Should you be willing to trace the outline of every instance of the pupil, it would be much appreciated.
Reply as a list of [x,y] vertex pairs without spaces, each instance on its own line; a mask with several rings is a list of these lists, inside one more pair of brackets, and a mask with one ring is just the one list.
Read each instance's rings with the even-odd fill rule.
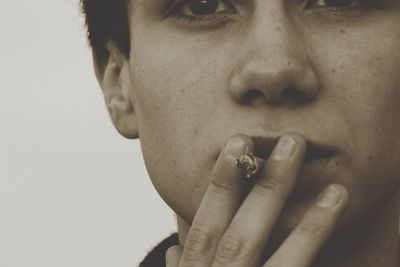
[[207,15],[215,13],[217,9],[218,5],[218,0],[196,0],[198,1],[193,1],[190,5],[191,12],[196,15]]
[[353,1],[354,0],[325,0],[327,6],[336,7],[351,6]]

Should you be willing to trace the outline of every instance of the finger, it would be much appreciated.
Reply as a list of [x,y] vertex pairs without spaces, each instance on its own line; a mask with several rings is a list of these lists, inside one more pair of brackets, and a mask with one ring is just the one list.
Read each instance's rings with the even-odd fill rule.
[[197,265],[210,266],[217,245],[219,240],[231,221],[240,204],[244,181],[245,171],[238,168],[236,158],[243,154],[252,153],[254,149],[253,144],[249,137],[242,135],[236,135],[229,139],[225,148],[219,157],[212,172],[210,182],[199,208],[195,216],[185,242],[184,249],[180,266],[190,266]]
[[304,216],[300,223],[277,251],[264,266],[265,267],[289,266],[304,267],[309,267],[312,263],[323,245],[329,237],[333,230],[348,201],[348,192],[342,185],[330,185],[319,197],[317,203],[313,205],[309,211]]
[[182,247],[178,245],[177,245],[169,248],[166,253],[166,267],[178,267],[182,255],[182,251],[183,251]]
[[258,180],[241,206],[219,244],[215,257],[213,266],[258,266],[262,250],[279,215],[295,183],[298,171],[305,157],[306,143],[302,136],[295,134],[289,134],[280,138]]

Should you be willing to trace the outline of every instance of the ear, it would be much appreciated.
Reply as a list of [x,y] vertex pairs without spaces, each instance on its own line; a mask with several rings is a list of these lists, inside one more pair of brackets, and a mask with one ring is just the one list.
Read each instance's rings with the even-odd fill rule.
[[132,89],[130,79],[129,62],[125,55],[123,55],[117,47],[110,42],[107,46],[108,54],[108,59],[102,64],[94,59],[96,76],[104,94],[105,102],[114,125],[120,134],[129,139],[134,139],[139,137],[137,121],[137,118],[134,107],[133,99],[131,99]]

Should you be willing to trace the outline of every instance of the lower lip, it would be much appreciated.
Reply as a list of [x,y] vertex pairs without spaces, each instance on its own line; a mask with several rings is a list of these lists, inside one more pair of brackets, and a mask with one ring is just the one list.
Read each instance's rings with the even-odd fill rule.
[[[336,159],[335,156],[331,155],[332,156],[314,158],[309,160],[306,160],[304,163],[305,166],[320,167],[323,165],[325,166],[323,167],[333,167],[336,163]],[[333,166],[331,166],[332,164]]]

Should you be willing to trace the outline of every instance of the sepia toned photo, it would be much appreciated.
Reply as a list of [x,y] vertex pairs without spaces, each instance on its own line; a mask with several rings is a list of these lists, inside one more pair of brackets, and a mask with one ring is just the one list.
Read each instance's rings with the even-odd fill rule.
[[[7,255],[0,255],[0,266],[24,266],[19,257],[31,254],[28,266],[40,266],[239,267],[400,267],[400,0],[75,0],[58,8],[69,12],[63,13],[44,5],[30,22],[31,12],[25,11],[20,24],[7,26],[8,53],[24,53],[24,48],[42,37],[40,47],[18,57],[4,55],[7,65],[2,73],[9,73],[2,99],[11,99],[4,109],[6,130],[2,190],[0,228],[5,237],[0,243]],[[0,5],[4,23],[13,17],[3,11],[12,9],[17,15],[21,7],[10,1]],[[44,28],[29,26],[40,22],[39,13],[61,22],[53,26],[54,33],[47,32],[53,21],[41,21]],[[31,129],[37,129],[38,145],[23,145]],[[52,250],[51,261],[46,261],[46,250]],[[26,41],[20,47],[13,39]],[[12,32],[17,32],[24,37],[13,37]],[[34,90],[24,91],[31,83]],[[58,149],[58,142],[64,143],[64,148]]]

